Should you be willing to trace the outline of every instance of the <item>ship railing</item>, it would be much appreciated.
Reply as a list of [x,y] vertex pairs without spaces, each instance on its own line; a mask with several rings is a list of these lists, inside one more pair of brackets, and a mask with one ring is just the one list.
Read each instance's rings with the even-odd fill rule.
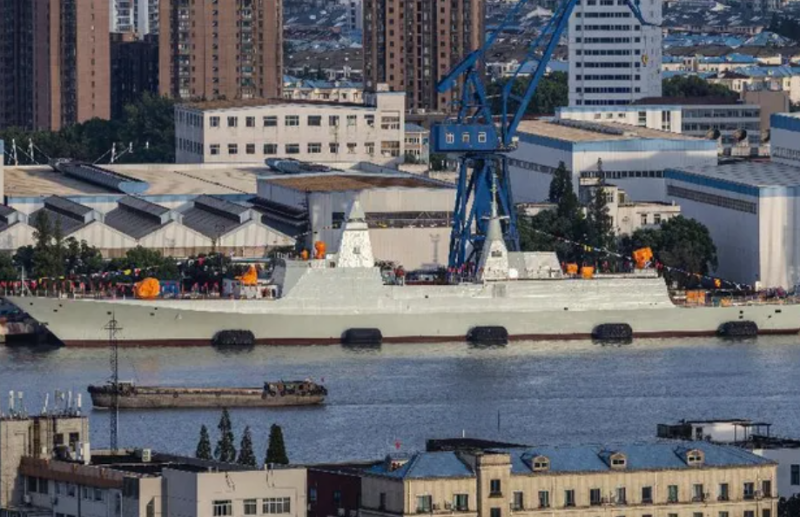
[[[0,288],[0,296],[21,296],[39,298],[74,299],[117,300],[137,299],[134,295],[126,293],[121,293],[115,290],[107,291],[98,291],[90,292],[86,291],[36,290],[8,289]],[[243,296],[237,297],[230,295],[225,295],[218,292],[187,292],[179,294],[169,294],[165,296],[159,296],[158,300],[254,300],[265,301],[279,299],[271,297],[252,298]]]

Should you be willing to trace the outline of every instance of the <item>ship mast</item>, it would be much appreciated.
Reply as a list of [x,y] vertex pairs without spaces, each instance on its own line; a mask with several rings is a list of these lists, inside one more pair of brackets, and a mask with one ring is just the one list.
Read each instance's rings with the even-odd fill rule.
[[119,345],[116,335],[118,331],[122,330],[117,321],[114,313],[111,313],[111,319],[104,328],[109,331],[109,344],[111,352],[110,358],[111,376],[111,396],[112,402],[110,416],[110,450],[115,453],[118,449],[119,405]]

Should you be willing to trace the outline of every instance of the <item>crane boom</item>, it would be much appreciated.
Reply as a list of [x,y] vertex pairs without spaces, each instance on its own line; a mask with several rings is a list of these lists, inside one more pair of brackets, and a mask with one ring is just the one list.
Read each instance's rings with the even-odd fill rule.
[[[550,20],[539,35],[528,47],[525,58],[501,90],[501,113],[495,115],[487,97],[483,70],[486,54],[501,34],[517,17],[529,0],[519,0],[480,48],[470,53],[437,84],[439,94],[459,89],[456,115],[431,127],[432,152],[458,154],[459,171],[449,254],[449,267],[461,268],[470,263],[476,263],[482,246],[489,214],[495,201],[505,219],[504,236],[508,250],[519,251],[516,221],[506,153],[515,149],[517,129],[524,116],[575,7],[581,0],[563,0],[556,8]],[[513,87],[522,71],[530,63],[536,64],[522,95],[514,95]],[[641,25],[655,25],[645,21],[638,6],[638,0],[625,0],[626,4]]]

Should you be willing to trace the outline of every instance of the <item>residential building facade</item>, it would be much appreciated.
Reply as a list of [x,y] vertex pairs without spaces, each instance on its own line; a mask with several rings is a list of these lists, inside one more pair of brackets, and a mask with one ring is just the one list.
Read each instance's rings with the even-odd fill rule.
[[111,57],[111,114],[116,120],[124,115],[124,107],[139,100],[146,92],[158,96],[158,41],[157,36],[152,34],[141,37],[131,31],[124,33],[111,33],[111,45],[110,49]]
[[285,76],[283,86],[283,98],[293,100],[309,100],[327,102],[363,103],[363,90],[361,84],[348,81],[332,81],[308,80]]
[[427,164],[430,160],[430,154],[429,143],[430,131],[423,127],[416,124],[408,123],[405,126],[405,154],[410,157],[413,157],[414,162],[421,164]]
[[159,6],[159,89],[161,94],[182,100],[243,99],[280,97],[282,81],[282,9],[280,0],[242,0],[234,7],[217,2],[190,2],[186,0],[161,0]]
[[33,54],[33,22],[32,18],[33,6],[31,0],[0,0],[0,69],[0,75],[3,79],[0,83],[0,128],[16,127],[33,128]]
[[316,162],[355,162],[366,161],[384,164],[401,162],[405,153],[404,123],[405,119],[403,94],[398,92],[381,92],[367,95],[365,104],[336,103],[278,100],[269,102],[257,99],[246,101],[216,101],[176,106],[176,162],[181,163],[262,163],[269,158],[291,158]]
[[133,32],[141,36],[158,32],[158,20],[159,0],[110,0],[111,4],[110,19],[111,32]]
[[630,104],[637,99],[661,95],[661,40],[662,0],[644,0],[638,4],[644,19],[649,25],[643,25],[631,11],[626,0],[580,0],[569,20],[569,106],[598,106]]
[[436,90],[437,83],[442,78],[470,52],[480,47],[484,40],[485,0],[422,0],[415,2],[399,0],[364,0],[363,46],[364,52],[364,80],[366,91],[376,91],[378,85],[384,83],[389,85],[390,91],[406,91],[406,106],[408,110],[423,111],[447,111],[452,108],[451,102],[458,97],[456,90],[440,95]]
[[367,517],[429,513],[452,513],[482,517],[531,516],[540,515],[582,517],[595,517],[599,515],[703,517],[775,517],[777,510],[775,491],[776,464],[771,461],[733,447],[696,443],[651,443],[613,447],[585,446],[544,447],[478,452],[437,452],[419,453],[406,458],[389,457],[384,464],[367,470],[362,480],[362,516]]

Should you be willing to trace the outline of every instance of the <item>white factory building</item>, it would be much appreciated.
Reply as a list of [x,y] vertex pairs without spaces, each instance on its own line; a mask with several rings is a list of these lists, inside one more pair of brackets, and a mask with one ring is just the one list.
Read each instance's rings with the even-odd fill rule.
[[627,105],[640,98],[661,96],[662,87],[661,72],[662,48],[662,0],[643,0],[634,4],[638,5],[644,19],[649,25],[643,25],[631,11],[626,0],[580,0],[569,21],[569,106]]
[[796,232],[800,225],[800,168],[773,162],[744,162],[717,166],[703,166],[665,170],[668,198],[680,204],[684,216],[698,220],[707,227],[717,248],[718,266],[715,274],[727,280],[766,288],[775,287],[791,288],[800,282],[800,235]]
[[664,169],[717,164],[717,148],[715,142],[675,133],[609,122],[600,123],[568,120],[545,121],[533,120],[520,123],[518,148],[509,155],[509,169],[515,202],[527,203],[544,201],[547,197],[553,173],[562,161],[572,173],[574,187],[577,195],[581,178],[597,177],[601,167],[605,180],[624,189],[631,201],[667,201],[663,173]]
[[729,103],[729,101],[703,98],[655,98],[645,99],[629,106],[584,106],[559,108],[556,113],[556,119],[580,120],[594,122],[612,122],[683,134],[716,141],[719,154],[734,156],[755,156],[769,154],[762,143],[761,108],[756,104]]
[[220,100],[177,105],[175,112],[176,163],[263,163],[268,158],[289,158],[320,163],[360,162],[365,161],[384,165],[402,163],[405,153],[405,98],[403,92],[381,91],[364,95],[364,103],[326,102],[279,99]]
[[311,250],[315,241],[324,241],[328,251],[335,253],[338,249],[342,223],[353,201],[357,199],[365,212],[375,260],[392,261],[408,269],[431,269],[446,265],[455,199],[455,188],[450,184],[410,174],[381,171],[370,172],[332,171],[332,172],[263,177],[259,179],[258,194],[259,199],[286,205],[298,211],[307,211],[310,225],[305,244]]
[[771,153],[772,161],[789,165],[800,167],[800,114],[796,113],[773,114],[770,119],[771,127]]

